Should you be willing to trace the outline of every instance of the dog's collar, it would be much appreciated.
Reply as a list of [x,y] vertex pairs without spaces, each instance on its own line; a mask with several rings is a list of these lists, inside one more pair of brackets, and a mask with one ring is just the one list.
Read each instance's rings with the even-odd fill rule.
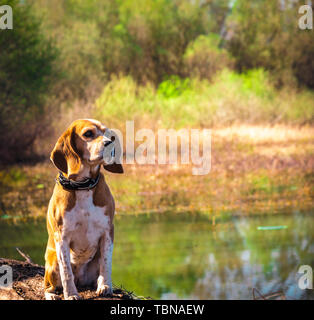
[[69,190],[88,190],[92,189],[98,184],[100,176],[98,173],[98,175],[95,179],[91,178],[87,178],[83,181],[78,182],[67,178],[61,173],[63,172],[59,172],[59,177],[55,180],[60,183],[64,189]]

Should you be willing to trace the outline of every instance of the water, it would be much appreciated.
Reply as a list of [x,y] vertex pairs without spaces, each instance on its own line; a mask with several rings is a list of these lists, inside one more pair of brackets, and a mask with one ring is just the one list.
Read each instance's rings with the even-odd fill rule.
[[[314,299],[314,290],[302,290],[297,286],[300,276],[297,272],[301,265],[310,265],[314,269],[314,216],[300,214],[279,216],[273,215],[258,217],[235,218],[227,222],[217,224],[213,228],[211,219],[204,215],[196,214],[154,214],[149,215],[127,216],[116,216],[115,225],[115,242],[113,262],[113,282],[117,285],[121,285],[140,296],[149,296],[157,299],[252,299],[252,288],[257,288],[263,295],[282,290],[288,299]],[[12,224],[5,221],[0,221],[0,256],[21,259],[14,247],[18,247],[30,255],[36,263],[44,264],[44,253],[47,237],[44,220],[31,220],[25,223]],[[280,230],[257,230],[261,226],[287,226]]]

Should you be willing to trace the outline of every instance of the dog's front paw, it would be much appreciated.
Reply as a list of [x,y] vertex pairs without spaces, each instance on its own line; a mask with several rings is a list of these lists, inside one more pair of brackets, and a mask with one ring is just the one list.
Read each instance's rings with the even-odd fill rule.
[[54,293],[45,292],[45,299],[48,300],[61,300],[61,297],[58,295]]
[[71,295],[65,298],[67,300],[81,300],[82,299],[80,295],[78,294],[74,294],[76,295]]
[[96,294],[99,296],[112,296],[113,293],[112,288],[111,286],[107,285],[99,285],[97,289]]

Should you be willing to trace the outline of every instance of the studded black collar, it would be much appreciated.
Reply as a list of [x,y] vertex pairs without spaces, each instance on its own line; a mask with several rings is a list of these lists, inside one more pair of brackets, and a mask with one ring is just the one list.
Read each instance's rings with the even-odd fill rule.
[[100,175],[98,173],[98,175],[95,179],[93,178],[87,178],[83,181],[78,182],[67,178],[61,173],[63,172],[59,172],[59,175],[57,179],[55,180],[58,182],[62,185],[64,189],[69,190],[88,190],[92,189],[98,184]]

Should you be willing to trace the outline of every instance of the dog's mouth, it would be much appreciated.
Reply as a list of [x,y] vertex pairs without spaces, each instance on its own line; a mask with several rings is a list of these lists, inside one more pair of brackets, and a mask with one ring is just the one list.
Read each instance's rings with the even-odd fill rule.
[[[107,147],[114,142],[114,139],[113,139],[110,141],[105,142],[105,145],[104,143],[105,149]],[[113,136],[112,138],[114,138]]]

